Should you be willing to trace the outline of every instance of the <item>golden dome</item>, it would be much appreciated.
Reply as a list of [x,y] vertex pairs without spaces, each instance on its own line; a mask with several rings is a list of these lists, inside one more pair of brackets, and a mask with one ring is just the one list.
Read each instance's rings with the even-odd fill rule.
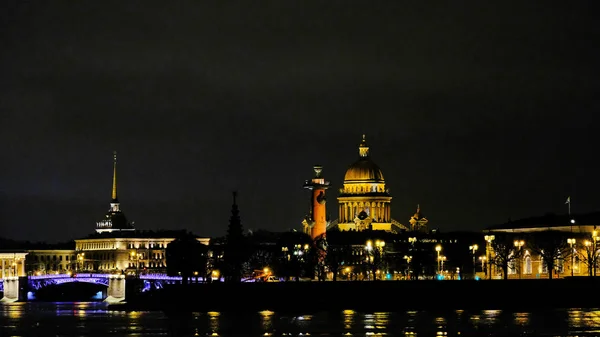
[[383,182],[384,180],[383,174],[380,168],[368,158],[362,158],[350,166],[346,172],[344,179],[345,182]]
[[369,159],[369,148],[366,143],[365,136],[364,134],[359,149],[359,160],[351,165],[346,172],[344,179],[345,182],[384,182],[383,174],[380,168]]

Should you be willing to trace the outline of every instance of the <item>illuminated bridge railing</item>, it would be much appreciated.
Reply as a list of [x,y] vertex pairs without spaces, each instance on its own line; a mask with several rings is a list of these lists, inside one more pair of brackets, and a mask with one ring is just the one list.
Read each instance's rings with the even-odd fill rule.
[[156,280],[175,281],[181,281],[183,277],[179,276],[169,276],[162,274],[146,274],[138,276],[140,279],[149,280]]
[[31,280],[56,279],[65,278],[109,278],[116,275],[112,274],[107,274],[85,273],[78,273],[76,274],[53,274],[43,275],[29,276],[30,281]]

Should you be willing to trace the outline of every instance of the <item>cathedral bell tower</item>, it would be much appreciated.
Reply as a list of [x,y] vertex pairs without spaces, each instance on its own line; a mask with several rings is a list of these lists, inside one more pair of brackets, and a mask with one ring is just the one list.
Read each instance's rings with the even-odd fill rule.
[[325,180],[321,175],[322,171],[322,166],[318,165],[314,165],[314,171],[315,175],[313,179],[304,183],[304,188],[311,190],[311,208],[310,213],[303,222],[304,232],[310,235],[313,240],[314,240],[325,235],[327,226],[326,207],[326,201],[325,192],[329,187],[330,182]]

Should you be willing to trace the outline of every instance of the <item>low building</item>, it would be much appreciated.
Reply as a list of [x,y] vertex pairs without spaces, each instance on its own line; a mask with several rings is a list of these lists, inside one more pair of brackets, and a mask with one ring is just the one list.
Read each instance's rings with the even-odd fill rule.
[[[600,224],[600,212],[577,215],[564,215],[548,214],[544,216],[521,219],[490,227],[484,230],[486,245],[486,254],[479,259],[487,266],[484,277],[495,279],[504,278],[504,268],[507,273],[507,278],[560,278],[570,276],[590,276],[595,275],[598,268],[600,243],[596,225]],[[551,257],[553,262],[547,263]]]
[[[82,239],[75,240],[75,251],[77,262],[77,269],[91,272],[133,274],[166,274],[166,249],[168,244],[184,233],[183,231],[136,231],[119,231],[96,233]],[[197,240],[203,244],[208,245],[211,239],[198,237]]]

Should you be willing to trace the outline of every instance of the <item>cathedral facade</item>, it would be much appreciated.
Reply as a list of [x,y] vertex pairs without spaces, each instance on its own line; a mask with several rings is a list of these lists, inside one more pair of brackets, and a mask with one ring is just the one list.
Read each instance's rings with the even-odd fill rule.
[[343,187],[339,190],[338,205],[339,216],[337,221],[331,224],[342,231],[354,230],[361,231],[369,229],[376,230],[382,230],[390,232],[399,232],[409,229],[391,217],[391,202],[392,198],[386,185],[382,171],[371,159],[365,136],[364,134],[359,147],[359,158],[347,170],[344,177]]

